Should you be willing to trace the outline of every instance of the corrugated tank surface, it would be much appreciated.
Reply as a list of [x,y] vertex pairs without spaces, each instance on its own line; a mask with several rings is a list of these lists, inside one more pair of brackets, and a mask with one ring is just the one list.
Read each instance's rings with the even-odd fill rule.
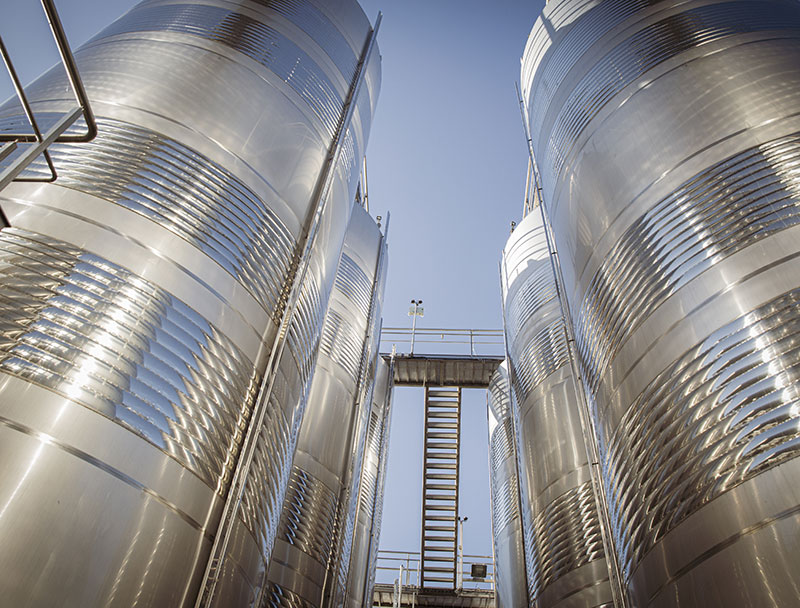
[[[177,606],[194,604],[259,391],[269,400],[225,554],[212,570],[218,606],[250,606],[263,586],[322,327],[380,83],[379,54],[373,53],[343,144],[311,257],[300,258],[328,155],[371,28],[356,2],[325,3],[288,1],[192,2],[152,0],[143,2],[76,51],[76,59],[100,127],[96,140],[83,145],[57,144],[50,148],[60,176],[55,184],[12,184],[0,194],[0,202],[13,227],[0,232],[0,448],[4,465],[0,478],[0,564],[4,604],[48,607],[56,596],[64,606]],[[72,104],[60,66],[30,85],[34,108],[45,124]],[[18,107],[8,103],[0,109],[0,130],[18,131],[25,120]],[[269,387],[261,387],[274,346],[285,344]],[[301,295],[290,319],[286,317],[288,294],[294,289]],[[288,326],[285,338],[275,339],[281,322]]]
[[340,562],[349,560],[355,511],[355,499],[351,485],[359,472],[370,404],[365,398],[375,362],[379,332],[382,279],[385,262],[383,237],[374,221],[362,208],[356,206],[350,220],[323,329],[320,350],[296,449],[268,576],[270,583],[264,603],[270,606],[319,606],[345,592],[338,572]]
[[541,216],[537,208],[517,226],[506,244],[501,265],[508,367],[513,396],[513,409],[516,419],[517,451],[529,603],[543,607],[567,605],[610,606],[612,599],[601,528],[573,377],[566,334]]
[[393,366],[378,356],[370,402],[369,424],[366,437],[359,484],[358,499],[344,605],[348,608],[361,608],[372,599],[375,580],[377,555],[382,521],[384,486],[388,462],[388,449],[391,415],[391,401],[393,386]]
[[497,608],[514,608],[527,605],[528,599],[527,578],[521,515],[519,477],[517,471],[517,449],[507,364],[503,362],[490,380],[487,407],[489,438],[489,469],[491,493],[491,509],[494,547],[496,603]]
[[586,388],[598,432],[615,542],[631,603],[636,606],[797,606],[800,592],[795,574],[800,535],[800,385],[799,381],[800,213],[800,71],[800,4],[784,0],[566,2],[550,3],[533,29],[523,60],[523,82],[546,207],[558,248]]

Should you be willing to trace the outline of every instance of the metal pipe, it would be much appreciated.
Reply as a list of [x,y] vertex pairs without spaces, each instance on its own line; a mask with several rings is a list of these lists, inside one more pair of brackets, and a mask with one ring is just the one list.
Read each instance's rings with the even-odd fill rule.
[[[81,109],[77,108],[70,113],[66,114],[49,129],[42,137],[41,142],[26,148],[26,149],[15,162],[0,173],[0,191],[14,180],[30,163],[34,159],[45,151],[47,147],[55,141],[59,135],[68,128],[81,113]],[[6,219],[4,219],[6,227],[10,225]]]
[[[39,153],[43,153],[47,163],[50,174],[49,178],[37,180],[50,182],[56,180],[56,173],[50,156],[47,152],[47,146],[41,146],[43,137],[21,82],[13,65],[13,63],[1,37],[0,39],[0,53],[10,76],[17,96],[23,108],[26,117],[34,132],[34,142],[39,144],[35,148]],[[28,155],[22,159],[18,160],[3,173],[5,174],[10,172],[15,178],[38,154],[32,157]],[[7,183],[3,183],[3,177],[0,177],[0,191]]]
[[[65,142],[84,143],[93,140],[97,134],[97,125],[71,49],[53,0],[41,0],[42,6],[73,93],[87,127],[86,133],[79,135],[63,135],[63,133],[72,123],[68,124],[58,135],[55,141],[61,143]],[[41,141],[41,136],[35,121],[34,114],[28,102],[22,86],[11,63],[9,56],[3,44],[2,54],[16,91],[31,125],[34,129],[34,135],[23,133],[10,133],[6,131],[0,134],[0,141],[7,141],[11,140],[23,143],[33,143]],[[43,180],[28,180],[32,181],[45,181]]]
[[98,131],[97,126],[90,103],[81,79],[80,74],[53,0],[40,0],[52,32],[68,78],[77,102],[81,109],[87,128],[86,132],[81,135],[64,135],[59,138],[58,142],[88,142],[95,138]]

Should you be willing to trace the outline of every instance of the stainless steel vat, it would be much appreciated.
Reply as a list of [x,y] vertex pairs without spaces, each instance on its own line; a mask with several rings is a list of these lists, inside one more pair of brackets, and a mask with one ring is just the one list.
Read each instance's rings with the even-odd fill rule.
[[376,564],[382,519],[384,486],[388,461],[388,449],[391,415],[391,401],[393,385],[392,364],[388,364],[378,356],[370,400],[369,420],[359,481],[358,498],[351,553],[348,567],[346,591],[344,606],[348,608],[361,608],[372,599],[375,580]]
[[547,213],[551,219],[588,397],[596,423],[616,546],[632,606],[800,606],[797,565],[800,537],[800,398],[798,379],[800,323],[800,176],[800,3],[787,1],[563,1],[549,3],[534,27],[523,60],[523,86]]
[[497,608],[515,608],[528,605],[527,575],[521,517],[519,477],[517,471],[517,453],[516,438],[511,401],[511,391],[506,363],[502,363],[491,379],[488,391],[489,467],[491,493],[491,506],[494,549],[496,604]]
[[386,260],[383,238],[373,219],[361,207],[356,207],[350,221],[324,325],[316,368],[294,456],[290,478],[268,574],[269,586],[265,600],[266,605],[279,607],[287,604],[309,606],[330,605],[345,591],[336,565],[349,558],[355,507],[352,485],[360,470],[360,455],[371,405],[365,397],[376,357],[380,328],[380,304]]
[[501,268],[508,363],[515,412],[523,528],[529,603],[543,608],[554,606],[609,606],[612,599],[600,525],[569,356],[561,311],[541,217],[536,210],[519,223],[506,244]]
[[[253,409],[265,407],[264,427],[252,431],[258,442],[241,501],[234,499],[224,555],[209,568],[217,586],[204,604],[251,606],[263,586],[328,300],[350,211],[380,77],[379,54],[373,54],[343,142],[311,256],[300,257],[316,211],[316,200],[370,28],[357,3],[222,1],[191,3],[158,0],[142,3],[75,53],[101,132],[92,144],[52,146],[60,177],[54,184],[14,184],[2,192],[0,202],[13,227],[0,233],[0,525],[0,584],[4,605],[21,606],[93,606],[181,606],[195,603],[226,500]],[[45,118],[71,104],[58,68],[31,85],[35,109]],[[20,112],[8,104],[0,109],[0,129],[16,129]],[[258,393],[274,352],[276,377]],[[287,298],[300,290],[299,303],[287,319]],[[279,351],[281,322],[287,325],[285,348]]]

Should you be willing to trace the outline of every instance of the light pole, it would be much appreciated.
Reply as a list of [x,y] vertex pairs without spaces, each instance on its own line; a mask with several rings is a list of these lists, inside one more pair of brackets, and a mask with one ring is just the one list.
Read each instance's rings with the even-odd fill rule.
[[416,300],[412,299],[408,314],[410,316],[412,316],[412,329],[411,346],[410,353],[412,356],[414,351],[415,335],[416,321],[418,317],[424,316],[424,309],[422,306],[423,300]]
[[461,590],[463,586],[463,523],[467,521],[469,517],[465,516],[466,517],[458,517],[458,543],[457,578],[457,589]]

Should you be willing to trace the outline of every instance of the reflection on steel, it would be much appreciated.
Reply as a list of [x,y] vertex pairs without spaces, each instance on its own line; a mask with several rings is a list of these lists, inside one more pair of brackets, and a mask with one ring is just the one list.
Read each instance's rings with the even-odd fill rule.
[[545,234],[540,216],[533,212],[519,224],[506,244],[502,266],[504,313],[517,440],[525,558],[530,603],[541,607],[555,606],[566,598],[583,606],[602,606],[612,601],[608,570],[604,554],[601,526],[577,397],[573,380],[565,329]]
[[[281,408],[290,422],[289,444],[294,447],[312,374],[330,283],[336,271],[336,258],[328,245],[335,244],[335,251],[340,252],[344,235],[343,220],[357,189],[353,167],[355,160],[346,153],[348,140],[352,144],[351,126],[376,43],[376,37],[381,18],[379,13],[375,28],[368,32],[338,121],[333,132],[333,139],[323,163],[298,240],[299,248],[289,274],[291,288],[286,299],[286,311],[274,339],[269,359],[229,489],[217,536],[212,547],[196,606],[226,605],[230,595],[240,596],[240,574],[233,569],[242,562],[242,552],[236,544],[228,551],[229,543],[237,537],[243,522],[250,530],[257,529],[264,561],[259,563],[258,585],[255,594],[260,600],[265,594],[264,575],[269,559],[270,546],[264,540],[273,541],[275,513],[282,501],[277,492],[272,495],[271,479],[264,480],[264,471],[286,471],[284,461],[279,468],[275,466],[274,431],[267,419]],[[299,371],[298,394],[287,397],[286,365]],[[329,90],[319,87],[329,103]],[[280,476],[281,487],[285,490],[285,477]],[[238,27],[234,27],[234,34],[239,35]],[[222,592],[216,591],[220,581]]]
[[[373,414],[375,381],[380,358],[379,350],[382,321],[380,316],[383,305],[383,294],[388,266],[386,236],[384,236],[380,244],[374,277],[369,311],[370,323],[367,338],[364,343],[359,370],[359,388],[355,398],[362,416],[346,440],[350,450],[343,488],[340,494],[341,515],[336,546],[337,550],[332,563],[332,576],[326,586],[323,601],[326,605],[344,606],[352,561],[358,562],[359,556],[354,555],[355,529],[362,506],[361,480],[378,437],[377,432],[383,428],[383,420],[377,421]],[[384,235],[388,234],[389,221],[387,216]],[[374,510],[370,509],[371,523],[375,521]],[[380,530],[380,515],[378,518],[376,535]],[[387,409],[386,401],[382,399],[383,411]],[[365,556],[369,564],[369,551]],[[376,227],[380,231],[380,222]],[[371,226],[375,223],[370,218]]]
[[[14,227],[0,232],[0,452],[4,464],[0,487],[0,562],[6,575],[3,603],[47,607],[56,596],[63,605],[250,606],[262,592],[309,387],[380,80],[380,64],[367,19],[354,1],[337,2],[335,15],[325,4],[283,1],[234,5],[222,1],[188,5],[158,0],[139,5],[75,53],[98,124],[98,136],[88,144],[54,143],[50,148],[60,176],[54,184],[11,183],[0,195],[0,202]],[[59,66],[25,89],[41,124],[56,122],[74,107],[68,79]],[[28,120],[16,103],[0,107],[0,132],[16,132]],[[28,170],[46,178],[47,164],[36,160]]]
[[517,470],[517,450],[507,366],[503,362],[492,377],[488,393],[489,465],[492,519],[496,578],[496,608],[513,608],[528,605],[527,578],[521,515],[519,478]]
[[325,320],[315,372],[293,459],[292,468],[268,575],[269,588],[261,605],[280,606],[290,597],[300,605],[322,606],[324,593],[335,604],[335,598],[343,594],[344,586],[338,565],[349,560],[356,505],[351,481],[360,468],[371,403],[366,398],[376,362],[383,278],[386,264],[383,239],[374,221],[361,207],[356,207],[351,218]]
[[522,82],[545,205],[559,253],[584,383],[598,430],[600,455],[617,554],[632,606],[723,605],[753,606],[797,604],[796,566],[800,473],[800,384],[798,372],[800,219],[800,72],[800,4],[778,0],[699,3],[565,0],[548,4],[532,32],[523,59]]
[[376,566],[382,521],[384,487],[388,463],[388,447],[391,415],[392,381],[392,361],[387,362],[378,357],[371,399],[371,406],[358,493],[358,503],[347,583],[347,593],[344,606],[348,608],[363,608],[366,598],[371,597],[375,580]]
[[[20,181],[53,181],[58,177],[48,149],[53,142],[89,142],[97,135],[97,126],[82,82],[53,0],[41,0],[42,5],[63,64],[77,107],[65,111],[64,116],[43,133],[36,118],[27,95],[15,69],[10,55],[4,43],[0,37],[0,54],[7,69],[28,126],[32,129],[33,133],[0,131],[0,142],[6,142],[0,149],[0,162],[16,151],[19,143],[28,143],[35,144],[26,148],[22,154],[14,157],[0,173],[0,190],[4,189],[10,182],[16,179]],[[49,176],[41,178],[18,178],[24,169],[41,154],[47,163]],[[64,135],[65,131],[81,116],[86,124],[86,132],[78,135]],[[0,208],[0,220],[3,226],[9,226],[7,218]]]

